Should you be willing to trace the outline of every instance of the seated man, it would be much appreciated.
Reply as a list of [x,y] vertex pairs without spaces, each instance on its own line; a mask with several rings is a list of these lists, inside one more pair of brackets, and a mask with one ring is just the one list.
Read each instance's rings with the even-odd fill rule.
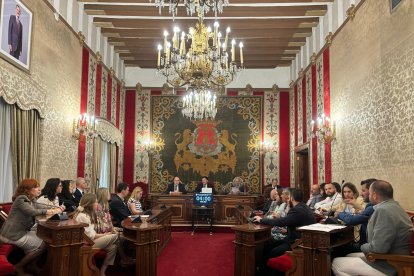
[[173,178],[173,183],[168,184],[167,189],[165,192],[165,194],[169,194],[172,192],[181,192],[182,194],[186,194],[187,192],[184,185],[181,181],[179,177],[177,176]]
[[324,213],[329,213],[336,210],[336,209],[342,201],[342,197],[340,193],[337,190],[336,186],[332,183],[326,183],[325,186],[325,190],[327,197],[327,198],[315,204],[315,210],[317,210]]
[[362,253],[356,253],[352,256],[335,258],[332,264],[332,269],[335,275],[397,275],[394,267],[383,261],[376,261],[372,263],[367,262],[364,254],[372,253],[409,255],[410,251],[410,246],[412,223],[406,213],[393,198],[393,189],[390,183],[382,180],[377,180],[370,185],[369,192],[370,201],[374,206],[374,212],[371,217],[368,224],[367,231],[368,242],[361,246]]
[[361,180],[362,189],[361,194],[365,203],[366,203],[365,209],[361,212],[357,214],[353,214],[346,212],[340,212],[338,215],[338,219],[342,220],[346,225],[356,226],[361,224],[359,235],[359,245],[365,244],[367,242],[366,233],[367,224],[369,219],[374,211],[372,203],[369,202],[369,191],[370,185],[377,179],[367,179],[362,181]]
[[308,199],[307,205],[312,209],[316,208],[315,207],[315,204],[321,201],[322,195],[321,196],[320,186],[317,184],[313,184],[311,189],[312,189],[309,200]]
[[110,207],[110,212],[114,219],[114,223],[113,221],[114,226],[118,227],[122,227],[121,222],[125,219],[131,214],[127,206],[125,201],[125,197],[129,194],[129,185],[126,183],[119,183],[117,186],[117,193],[114,198],[113,197],[109,205]]
[[266,259],[275,257],[279,256],[283,254],[287,251],[291,249],[291,245],[301,236],[300,232],[295,229],[298,227],[312,224],[316,222],[314,215],[312,211],[303,201],[303,192],[298,189],[293,189],[290,193],[290,198],[292,206],[293,206],[286,215],[286,216],[275,219],[269,218],[262,218],[259,216],[254,217],[255,221],[258,222],[269,225],[283,227],[287,227],[287,237],[284,239],[275,243],[268,245],[265,249],[264,256]]
[[196,188],[195,193],[200,193],[202,192],[202,188],[212,188],[212,192],[215,196],[216,192],[213,184],[208,182],[208,178],[207,176],[203,176],[201,181],[202,182],[198,184]]

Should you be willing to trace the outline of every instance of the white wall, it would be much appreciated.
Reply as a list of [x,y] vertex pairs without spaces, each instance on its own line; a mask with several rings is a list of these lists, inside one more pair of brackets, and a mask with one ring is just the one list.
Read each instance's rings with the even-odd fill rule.
[[[254,88],[271,88],[275,83],[281,88],[288,88],[290,80],[290,67],[282,67],[274,69],[246,69],[238,73],[236,78],[233,82],[226,86],[228,88],[244,88],[248,83]],[[132,67],[126,67],[125,74],[125,82],[127,87],[134,87],[139,82],[144,87],[162,87],[165,82],[165,77],[159,74],[157,74],[155,69],[143,69]]]

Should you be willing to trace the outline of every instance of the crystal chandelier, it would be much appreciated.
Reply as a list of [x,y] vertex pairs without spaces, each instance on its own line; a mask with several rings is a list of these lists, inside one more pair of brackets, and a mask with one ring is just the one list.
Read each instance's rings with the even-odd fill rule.
[[229,0],[169,0],[155,0],[155,5],[159,10],[160,15],[162,9],[165,5],[166,2],[168,2],[169,10],[169,14],[173,15],[173,19],[177,15],[178,5],[181,4],[186,7],[187,15],[191,16],[196,13],[202,17],[206,14],[211,10],[213,10],[215,14],[215,17],[217,17],[217,13],[223,13],[223,7],[229,4]]
[[[186,85],[192,87],[213,87],[219,89],[230,83],[234,78],[236,74],[243,66],[243,43],[239,43],[240,61],[240,68],[236,62],[236,42],[233,38],[231,42],[231,49],[229,49],[228,44],[230,28],[227,28],[224,40],[222,42],[222,35],[218,29],[219,25],[218,21],[214,23],[214,30],[204,25],[199,15],[199,20],[195,27],[190,27],[188,35],[183,31],[180,37],[180,30],[175,26],[172,41],[168,41],[168,32],[164,31],[164,46],[158,45],[157,72],[165,76],[168,83],[174,87],[180,87]],[[189,47],[187,52],[187,44]]]
[[182,111],[183,115],[191,119],[198,120],[210,119],[214,119],[217,113],[216,102],[217,97],[210,90],[200,87],[198,88],[190,88],[188,94],[183,97],[183,107]]

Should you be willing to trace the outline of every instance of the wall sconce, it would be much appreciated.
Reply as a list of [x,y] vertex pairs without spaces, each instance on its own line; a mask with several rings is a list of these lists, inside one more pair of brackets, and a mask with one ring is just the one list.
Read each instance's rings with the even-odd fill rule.
[[311,125],[312,123],[312,138],[317,138],[318,141],[325,144],[330,143],[336,139],[336,127],[335,122],[328,117],[324,115],[323,113],[321,117],[317,117],[317,121],[312,120]]
[[84,140],[87,138],[92,138],[96,137],[96,128],[97,122],[95,117],[94,116],[90,116],[86,113],[79,115],[79,117],[78,118],[73,120],[73,130],[72,137],[77,140]]

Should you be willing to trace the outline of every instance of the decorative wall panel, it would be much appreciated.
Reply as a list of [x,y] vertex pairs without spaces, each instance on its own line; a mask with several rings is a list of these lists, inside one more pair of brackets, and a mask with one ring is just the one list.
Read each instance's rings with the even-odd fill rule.
[[297,127],[298,145],[302,145],[303,143],[303,105],[302,101],[305,100],[306,102],[306,99],[303,99],[302,94],[302,79],[299,79],[297,83],[297,111],[298,115]]
[[156,136],[151,137],[150,128],[150,91],[146,90],[137,91],[135,114],[135,135],[136,139],[135,143],[134,166],[134,182],[140,181],[148,183],[149,177],[149,152],[145,148],[145,143],[151,139],[157,140],[158,141]]
[[264,157],[264,164],[265,176],[264,183],[271,183],[272,178],[279,179],[279,139],[280,99],[278,91],[269,91],[265,92],[264,99],[264,123],[263,140],[268,148],[274,148],[278,150],[269,150],[265,152]]
[[[317,117],[321,117],[322,114],[324,114],[324,88],[323,65],[323,55],[320,55],[316,61],[316,86],[317,100],[316,98],[317,106]],[[317,163],[318,169],[318,183],[325,182],[325,149],[324,145],[317,141],[317,155],[318,165]]]
[[[303,142],[307,142],[311,141],[312,133],[312,80],[312,70],[308,70],[305,75],[306,81],[306,121],[307,129],[306,127],[307,135],[307,140]],[[312,149],[312,143],[309,143],[310,148],[309,149],[309,165],[310,163],[309,172],[309,179],[313,179],[313,161],[311,157]]]
[[371,177],[387,180],[394,186],[394,197],[405,209],[414,210],[413,192],[414,164],[414,73],[414,12],[412,1],[403,1],[394,13],[390,14],[388,1],[367,0],[359,9],[353,21],[345,26],[335,38],[331,47],[331,115],[338,119],[337,140],[332,146],[332,171],[334,179],[350,181],[357,184],[362,180]]
[[291,154],[290,163],[290,186],[293,187],[295,186],[295,177],[294,166],[295,160],[294,156],[295,144],[295,119],[294,121],[295,107],[294,102],[295,96],[294,89],[292,88],[289,93],[290,101],[290,107],[289,111],[290,115],[290,156]]
[[108,75],[109,77],[108,71],[104,68],[102,68],[101,83],[101,98],[100,105],[101,103],[100,110],[100,117],[105,118],[107,118],[107,102],[108,100],[110,101],[111,99],[107,99],[108,93],[107,94],[108,84]]

